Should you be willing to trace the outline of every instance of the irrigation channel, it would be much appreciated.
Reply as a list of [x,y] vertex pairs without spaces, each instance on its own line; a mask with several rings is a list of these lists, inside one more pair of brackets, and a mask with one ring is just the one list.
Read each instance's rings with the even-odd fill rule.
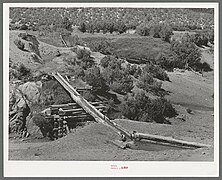
[[[112,128],[113,130],[121,136],[122,140],[110,141],[114,144],[123,149],[128,148],[141,150],[154,151],[162,150],[167,149],[189,149],[204,148],[211,147],[208,145],[194,142],[190,142],[176,139],[169,137],[159,136],[157,135],[145,134],[134,131],[131,133],[126,130],[116,123],[112,121],[102,113],[98,107],[95,106],[99,105],[99,103],[91,102],[91,103],[84,99],[59,73],[53,73],[54,78],[58,81],[61,85],[70,95],[76,104],[84,110],[85,115],[89,114],[96,122],[101,123]],[[61,105],[56,108],[60,108],[67,105]],[[70,112],[70,110],[68,110],[64,112]],[[68,104],[71,105],[75,105],[73,104]],[[59,118],[61,117],[57,117],[57,119]],[[78,110],[77,108],[76,111]]]

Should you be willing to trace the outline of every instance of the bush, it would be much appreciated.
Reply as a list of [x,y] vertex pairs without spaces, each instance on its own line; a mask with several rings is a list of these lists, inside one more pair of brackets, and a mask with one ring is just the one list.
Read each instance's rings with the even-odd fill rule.
[[201,33],[197,33],[191,36],[192,41],[196,44],[196,45],[201,47],[202,45],[207,46],[208,42],[209,41],[207,36],[205,34]]
[[14,43],[20,50],[24,50],[25,46],[25,42],[24,44],[21,40],[16,39],[14,42]]
[[149,36],[150,35],[150,31],[151,27],[149,25],[145,24],[140,24],[140,25],[136,27],[136,33],[140,35],[141,36]]
[[70,74],[76,78],[83,78],[85,75],[84,70],[81,66],[77,65],[69,67],[68,67]]
[[85,49],[78,49],[76,53],[77,53],[77,58],[80,59],[84,59],[82,58],[89,59],[91,54],[91,53]]
[[112,46],[110,40],[106,39],[108,38],[103,37],[101,38],[84,38],[84,40],[92,51],[95,52],[99,52],[106,55],[111,55],[112,53]]
[[178,66],[174,63],[177,61],[175,61],[173,53],[159,53],[157,57],[156,58],[156,64],[160,66],[162,68],[169,71],[173,71],[173,68]]
[[171,35],[173,35],[173,31],[171,27],[169,25],[165,24],[161,24],[159,34],[160,37],[163,41],[170,42]]
[[[121,21],[117,21],[114,25],[114,29],[112,30],[119,32],[121,34],[125,32],[126,32],[127,28],[124,22],[120,20]],[[112,29],[112,26],[111,27]]]
[[21,33],[17,36],[20,37],[22,38],[20,39],[27,40],[28,37],[26,33]]
[[172,117],[178,114],[176,113],[175,109],[172,106],[170,102],[163,98],[153,99],[151,99],[143,92],[137,94],[133,96],[128,96],[126,97],[124,102],[121,104],[120,109],[122,114],[128,118],[132,120],[138,121],[151,122],[164,123],[168,123],[165,118],[168,117]]
[[121,64],[123,62],[111,56],[106,56],[100,61],[101,66],[105,68],[102,74],[104,78],[109,85],[110,89],[118,93],[123,94],[130,92],[133,88],[133,81],[127,69],[123,68]]
[[79,28],[78,28],[81,32],[85,33],[83,32],[86,32],[86,24],[83,22],[81,22]]
[[110,68],[115,69],[116,68],[120,69],[121,67],[121,61],[112,56],[105,56],[105,57],[101,59],[100,64],[103,68],[108,68],[106,67],[110,66]]
[[143,72],[145,72],[149,73],[155,78],[165,81],[165,80],[168,81],[169,81],[169,78],[166,72],[160,67],[151,63],[149,63],[143,68]]
[[78,62],[82,69],[83,68],[85,70],[88,68],[90,68],[95,64],[92,57],[91,58],[91,54],[90,51],[89,51],[85,49],[78,49],[77,52],[77,58],[82,61],[78,61]]
[[173,41],[171,44],[171,49],[173,53],[172,54],[175,62],[174,63],[174,67],[177,67],[183,69],[187,67],[185,66],[193,67],[197,65],[200,62],[201,58],[201,54],[200,50],[196,47],[194,43],[190,42],[182,41],[183,42]]
[[25,81],[28,81],[32,79],[33,77],[33,76],[30,69],[26,67],[25,66],[24,64],[20,64],[17,70],[18,72],[18,79]]
[[100,92],[106,92],[110,89],[109,88],[106,83],[104,78],[102,76],[100,72],[100,71],[99,67],[94,66],[90,68],[89,68],[85,71],[85,75],[84,79],[89,85],[93,87],[93,91]]
[[150,92],[154,94],[155,95],[161,96],[163,95],[161,90],[162,82],[158,82],[157,80],[153,79],[153,77],[150,73],[144,72],[143,72],[139,78],[139,80],[137,84],[138,87],[148,92]]
[[119,93],[120,94],[125,94],[129,92],[131,92],[131,90],[132,90],[134,86],[133,87],[133,82],[131,78],[129,78],[131,77],[126,75],[122,77],[121,78],[121,79],[114,81],[110,84],[110,89],[111,89],[115,92]]
[[137,78],[141,75],[142,71],[142,70],[138,65],[138,67],[135,65],[133,65],[127,64],[126,70],[128,74],[129,74],[135,77],[136,78]]
[[20,30],[27,30],[28,28],[28,26],[24,24],[20,27]]

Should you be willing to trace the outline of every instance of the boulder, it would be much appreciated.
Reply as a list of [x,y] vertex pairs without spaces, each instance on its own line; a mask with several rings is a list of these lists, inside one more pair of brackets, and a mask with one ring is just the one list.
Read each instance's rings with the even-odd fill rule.
[[34,123],[33,118],[29,117],[28,119],[27,117],[26,125],[28,133],[30,133],[31,137],[42,138],[43,138],[43,135],[39,127]]
[[[39,82],[26,82],[26,83],[21,85],[18,87],[19,91],[21,91],[23,95],[25,95],[29,102],[29,103],[34,104],[39,102],[40,94],[42,86],[42,85],[41,81],[37,81]],[[21,93],[20,92],[16,94],[18,95],[16,96],[21,97]]]

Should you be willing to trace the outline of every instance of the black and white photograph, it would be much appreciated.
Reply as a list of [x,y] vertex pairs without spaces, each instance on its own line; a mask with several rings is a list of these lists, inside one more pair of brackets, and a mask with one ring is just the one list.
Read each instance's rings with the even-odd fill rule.
[[[218,3],[171,3],[167,4],[161,3],[79,3],[15,4],[5,3],[4,12],[4,91],[4,149],[5,175],[10,176],[56,176],[63,175],[68,172],[67,176],[84,176],[84,173],[93,176],[138,176],[141,169],[141,176],[152,174],[152,176],[167,175],[190,176],[189,172],[195,176],[204,175],[215,176],[219,174],[219,101],[218,8]],[[66,170],[58,172],[63,163],[69,164]],[[200,170],[207,167],[212,164],[212,168],[208,171]],[[51,163],[52,170],[45,168]]]

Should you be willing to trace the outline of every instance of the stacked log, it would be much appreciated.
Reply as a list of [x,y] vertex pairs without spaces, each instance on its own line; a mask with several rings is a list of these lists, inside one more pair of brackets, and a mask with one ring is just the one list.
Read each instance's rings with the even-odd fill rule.
[[[85,110],[76,103],[69,103],[67,104],[50,105],[49,108],[48,110],[47,108],[47,117],[45,118],[52,118],[53,120],[53,137],[56,139],[60,138],[67,135],[70,131],[70,127],[77,126],[75,125],[79,122],[89,121],[93,120],[93,117],[89,114],[85,112]],[[106,102],[90,102],[91,104],[95,106],[95,108],[101,112],[106,113],[106,107],[104,104],[108,103]]]

